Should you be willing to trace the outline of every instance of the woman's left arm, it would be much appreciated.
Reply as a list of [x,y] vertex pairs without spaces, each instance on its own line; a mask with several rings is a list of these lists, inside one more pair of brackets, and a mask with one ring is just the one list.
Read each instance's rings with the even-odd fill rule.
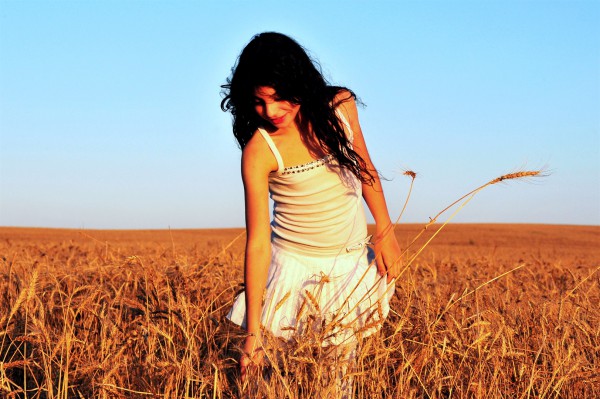
[[376,225],[375,235],[373,239],[377,265],[378,270],[381,275],[387,275],[387,283],[391,282],[398,275],[401,263],[400,259],[401,255],[401,251],[394,232],[394,227],[390,218],[384,194],[378,174],[370,158],[358,118],[358,113],[355,101],[349,94],[342,93],[337,96],[342,96],[339,107],[345,115],[353,132],[353,148],[362,158],[365,161],[367,169],[371,172],[373,179],[372,184],[363,183],[362,186],[363,197],[375,221]]

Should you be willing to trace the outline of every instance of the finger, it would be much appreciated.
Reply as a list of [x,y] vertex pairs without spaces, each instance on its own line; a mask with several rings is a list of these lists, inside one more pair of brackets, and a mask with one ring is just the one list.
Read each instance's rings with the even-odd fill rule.
[[244,382],[246,381],[248,362],[249,364],[249,358],[245,355],[243,355],[240,359],[240,363],[239,363],[242,382]]
[[381,255],[377,255],[376,258],[376,265],[378,272],[382,277],[386,275],[387,271],[384,263],[383,258]]
[[240,371],[241,379],[242,383],[245,383],[247,378],[247,367],[243,365],[240,365]]
[[394,276],[393,276],[391,272],[388,272],[387,275],[387,280],[386,278],[387,284],[390,284],[393,279],[396,277]]
[[398,276],[399,271],[400,267],[400,261],[398,260],[394,262],[389,269],[388,274],[388,283],[389,283],[393,280],[395,280]]
[[387,275],[387,279],[386,280],[388,284],[396,277],[395,275],[395,271],[394,264],[390,263],[391,262],[386,262]]

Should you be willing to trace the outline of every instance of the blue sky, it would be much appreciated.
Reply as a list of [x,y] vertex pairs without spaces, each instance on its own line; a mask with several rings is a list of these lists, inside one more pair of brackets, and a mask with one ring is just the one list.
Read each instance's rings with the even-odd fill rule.
[[220,90],[239,52],[255,33],[273,30],[293,36],[318,59],[328,80],[354,89],[366,105],[360,112],[362,126],[374,163],[386,178],[385,189],[392,217],[398,216],[410,183],[400,172],[409,168],[419,174],[403,221],[422,223],[466,192],[502,174],[524,169],[549,168],[551,176],[541,179],[497,185],[480,192],[456,217],[457,222],[600,224],[600,1],[372,1],[310,1],[306,2],[236,1],[0,1],[0,226],[28,226],[84,228],[191,228],[244,226],[242,186],[239,174],[240,152],[231,133],[230,116],[220,111]]

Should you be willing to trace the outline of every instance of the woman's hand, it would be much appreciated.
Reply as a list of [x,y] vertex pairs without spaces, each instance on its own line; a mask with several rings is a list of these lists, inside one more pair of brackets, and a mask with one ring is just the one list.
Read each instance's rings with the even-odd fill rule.
[[242,381],[246,381],[248,370],[252,367],[262,367],[264,356],[264,352],[262,348],[261,338],[259,333],[249,335],[245,338],[239,364]]
[[377,269],[382,276],[387,275],[387,283],[389,283],[398,276],[401,266],[401,255],[402,253],[394,232],[393,225],[390,224],[381,231],[377,232],[374,238],[374,247],[376,258]]

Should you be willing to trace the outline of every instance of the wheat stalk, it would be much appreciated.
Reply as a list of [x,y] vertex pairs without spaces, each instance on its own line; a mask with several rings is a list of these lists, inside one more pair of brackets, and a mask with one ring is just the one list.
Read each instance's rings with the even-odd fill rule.
[[412,240],[402,252],[401,256],[394,262],[399,262],[401,259],[414,244],[430,226],[436,223],[438,218],[447,211],[456,205],[461,203],[457,209],[434,233],[410,258],[398,274],[396,278],[400,277],[410,266],[417,258],[420,254],[439,233],[456,215],[461,210],[473,199],[475,195],[487,187],[502,182],[526,178],[538,177],[545,177],[549,175],[544,169],[539,170],[521,171],[505,174],[495,178],[465,194],[444,208],[434,216]]

